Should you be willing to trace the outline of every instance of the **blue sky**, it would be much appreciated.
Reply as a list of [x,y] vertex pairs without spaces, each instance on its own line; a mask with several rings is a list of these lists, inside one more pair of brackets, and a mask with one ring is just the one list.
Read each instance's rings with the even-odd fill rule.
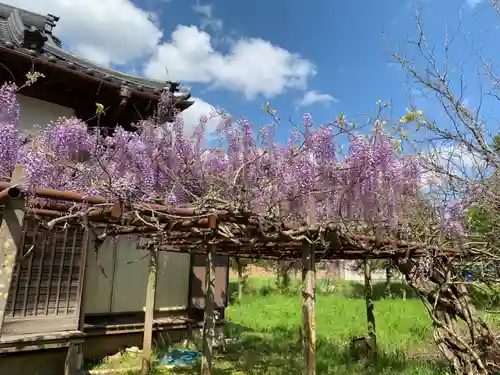
[[[280,130],[281,139],[285,140],[291,126],[287,121],[290,116],[298,123],[303,112],[310,112],[317,123],[329,122],[342,112],[351,120],[363,122],[376,113],[376,100],[392,100],[392,110],[386,115],[397,121],[409,105],[407,97],[407,74],[392,61],[390,51],[408,52],[415,57],[417,50],[408,48],[407,37],[416,37],[414,6],[421,7],[423,24],[430,44],[436,47],[436,56],[442,61],[442,46],[447,30],[453,31],[462,19],[462,26],[451,48],[450,68],[457,83],[462,68],[467,86],[464,102],[474,108],[480,101],[479,81],[483,83],[483,90],[487,90],[489,84],[484,76],[479,78],[476,71],[480,66],[478,54],[500,62],[498,16],[488,0],[417,0],[351,1],[317,0],[313,1],[283,0],[225,1],[219,0],[63,0],[4,0],[14,5],[44,14],[51,13],[61,17],[53,32],[63,40],[65,47],[98,63],[158,79],[179,80],[191,89],[198,102],[185,116],[189,126],[213,106],[222,107],[235,117],[248,117],[257,127],[270,121],[260,106],[269,101],[283,120]],[[446,123],[435,99],[415,94],[416,105],[432,119]],[[492,127],[496,126],[497,104],[489,98],[483,105],[484,114]],[[419,59],[419,68],[426,68]],[[307,105],[298,105],[304,99]]]
[[[212,104],[223,107],[236,116],[248,117],[257,124],[268,122],[267,117],[260,108],[261,104],[270,101],[285,121],[282,127],[283,136],[288,132],[286,118],[291,116],[299,121],[302,112],[310,112],[318,123],[330,121],[339,113],[344,113],[349,117],[363,122],[367,114],[374,115],[377,99],[391,100],[393,104],[391,114],[397,120],[409,105],[406,96],[407,74],[391,61],[390,52],[397,50],[415,55],[417,51],[409,49],[406,41],[409,36],[417,36],[414,18],[414,5],[422,6],[422,19],[429,42],[437,47],[437,56],[442,57],[442,46],[446,31],[455,29],[462,18],[463,25],[452,47],[451,68],[459,68],[461,63],[465,64],[466,79],[469,85],[465,100],[472,105],[479,101],[478,80],[475,70],[478,66],[477,53],[481,52],[486,56],[499,57],[500,50],[496,47],[499,33],[496,27],[498,20],[488,1],[438,0],[415,3],[401,0],[340,2],[328,0],[310,1],[273,1],[231,2],[219,0],[203,3],[186,0],[171,0],[158,8],[158,4],[137,2],[138,6],[159,12],[159,22],[167,37],[179,25],[195,25],[211,35],[214,47],[223,54],[232,48],[223,38],[260,38],[300,56],[314,64],[316,74],[307,79],[307,87],[295,87],[269,98],[259,95],[250,99],[239,93],[202,84],[186,82],[192,88],[193,94]],[[310,89],[335,99],[299,107],[298,102]],[[440,119],[440,113],[436,104],[417,96],[417,104],[430,116]],[[211,20],[207,20],[200,12],[195,12],[197,6],[211,7]]]
[[[476,52],[485,51],[485,56],[498,57],[499,51],[495,43],[500,35],[496,27],[498,21],[488,1],[443,0],[415,3],[401,0],[371,1],[343,1],[320,0],[312,2],[298,1],[270,1],[256,0],[249,2],[215,0],[209,3],[197,3],[211,6],[213,19],[222,20],[223,26],[220,30],[205,28],[214,38],[228,36],[232,38],[256,37],[264,39],[291,52],[298,54],[315,64],[317,73],[307,81],[307,90],[314,90],[333,97],[331,102],[319,102],[298,108],[297,103],[304,94],[304,89],[294,88],[268,99],[261,96],[249,100],[242,95],[223,89],[210,89],[205,85],[187,83],[193,88],[193,94],[209,102],[223,107],[236,116],[250,117],[256,124],[267,121],[266,115],[260,110],[260,104],[269,100],[285,120],[289,116],[299,119],[304,111],[311,112],[318,122],[331,121],[337,114],[342,113],[362,121],[366,114],[375,114],[377,99],[391,100],[393,104],[392,116],[397,119],[408,106],[406,94],[407,75],[392,62],[390,51],[409,51],[411,56],[417,53],[409,48],[406,42],[408,37],[417,35],[414,19],[414,5],[422,6],[422,19],[429,42],[437,46],[437,56],[442,56],[441,51],[447,28],[451,33],[462,17],[463,26],[452,49],[453,60],[450,65],[457,69],[460,63],[465,63],[467,78],[471,83],[465,98],[470,104],[478,101],[477,75],[474,70],[477,66]],[[200,14],[193,10],[197,2],[173,0],[164,5],[159,17],[163,30],[173,30],[178,24],[201,25]],[[417,99],[417,104],[421,104],[429,115],[438,116],[440,112],[433,105]],[[224,53],[229,47],[222,42],[216,46]],[[287,132],[286,120],[282,131]]]

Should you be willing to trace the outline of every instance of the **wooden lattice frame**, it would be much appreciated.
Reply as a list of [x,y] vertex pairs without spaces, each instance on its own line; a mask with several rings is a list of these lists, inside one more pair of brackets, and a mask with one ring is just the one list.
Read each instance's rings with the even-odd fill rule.
[[[150,269],[146,300],[146,313],[143,349],[144,353],[143,374],[147,373],[150,366],[151,342],[157,260],[157,251],[175,251],[206,255],[206,278],[205,311],[202,370],[203,375],[212,375],[212,347],[214,336],[214,256],[219,255],[267,259],[301,259],[303,267],[303,304],[302,308],[303,322],[302,330],[303,344],[304,374],[316,375],[315,286],[315,262],[336,259],[411,259],[431,255],[438,258],[472,257],[482,253],[481,249],[442,248],[426,244],[401,241],[377,236],[355,235],[340,223],[324,223],[320,226],[313,220],[302,226],[291,225],[250,213],[233,212],[217,209],[197,209],[181,207],[170,207],[148,203],[128,204],[121,202],[110,202],[102,197],[87,197],[83,194],[49,189],[39,189],[30,192],[23,186],[0,182],[0,199],[19,198],[31,192],[32,198],[23,210],[29,215],[40,219],[48,217],[53,218],[45,223],[49,229],[72,222],[103,226],[107,235],[139,234],[150,240],[142,246],[150,251]],[[49,199],[51,203],[39,199]]]

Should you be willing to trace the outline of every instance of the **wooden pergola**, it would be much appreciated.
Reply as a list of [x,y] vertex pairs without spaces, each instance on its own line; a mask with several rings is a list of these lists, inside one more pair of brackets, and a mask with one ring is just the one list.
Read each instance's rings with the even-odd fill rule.
[[464,255],[464,250],[445,248],[375,236],[350,234],[340,223],[317,223],[313,217],[302,225],[287,224],[275,219],[248,212],[233,212],[228,209],[206,208],[172,207],[157,204],[110,201],[104,197],[89,196],[79,193],[48,189],[31,190],[23,184],[24,170],[22,166],[17,166],[10,182],[0,182],[0,204],[4,204],[3,219],[0,229],[0,241],[3,245],[0,260],[5,270],[0,281],[0,328],[2,323],[12,272],[19,247],[19,230],[23,225],[24,215],[31,215],[43,222],[49,229],[70,224],[105,226],[108,236],[132,234],[139,234],[144,240],[141,247],[149,250],[150,262],[146,302],[143,350],[143,375],[150,370],[157,261],[157,251],[187,252],[206,255],[205,315],[203,329],[202,375],[212,374],[212,349],[215,325],[214,309],[215,255],[221,255],[242,258],[285,260],[302,260],[303,283],[302,298],[302,318],[304,375],[316,374],[315,283],[315,262],[342,259],[372,259],[417,258],[431,254],[436,257],[456,258]]

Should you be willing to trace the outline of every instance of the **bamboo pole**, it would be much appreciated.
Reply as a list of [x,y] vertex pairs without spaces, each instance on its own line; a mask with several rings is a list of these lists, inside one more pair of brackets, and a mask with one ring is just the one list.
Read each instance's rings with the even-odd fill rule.
[[215,265],[214,260],[216,253],[215,245],[208,245],[208,250],[206,260],[205,289],[205,308],[203,330],[203,343],[201,369],[201,375],[212,375],[213,347],[213,342],[215,335],[214,295],[215,289]]
[[141,374],[146,375],[151,371],[152,346],[153,326],[156,292],[157,270],[157,251],[155,247],[154,249],[150,249],[149,260],[148,281],[146,295],[145,318],[144,327],[143,346],[142,359]]

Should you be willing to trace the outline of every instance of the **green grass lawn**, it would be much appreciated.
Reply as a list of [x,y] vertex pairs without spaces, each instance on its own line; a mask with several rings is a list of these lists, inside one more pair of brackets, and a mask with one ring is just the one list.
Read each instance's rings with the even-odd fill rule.
[[[378,361],[374,364],[357,361],[350,355],[349,344],[351,338],[364,336],[366,331],[365,305],[364,300],[357,295],[358,287],[342,282],[333,294],[319,293],[317,297],[317,372],[322,375],[367,374],[434,375],[446,373],[446,365],[442,363],[432,340],[432,327],[420,301],[413,299],[393,299],[376,301],[375,306],[379,351]],[[240,303],[232,304],[227,310],[227,335],[242,339],[241,344],[230,348],[227,353],[217,355],[214,361],[216,375],[286,375],[301,374],[301,344],[299,340],[299,330],[301,322],[301,311],[300,298],[293,285],[291,293],[281,294],[274,289],[270,280],[258,279],[251,282],[252,288]],[[184,374],[197,374],[197,369],[171,370],[158,369],[151,375]],[[395,293],[402,288],[395,286]],[[349,294],[355,298],[348,298]]]
[[[375,307],[379,353],[379,357],[376,363],[361,362],[354,359],[349,350],[350,338],[364,336],[367,330],[362,285],[350,282],[336,282],[332,291],[319,279],[317,291],[317,373],[323,375],[367,375],[376,374],[417,375],[431,375],[446,374],[447,366],[441,359],[432,340],[432,326],[422,304],[405,284],[394,283],[392,287],[393,299],[382,300],[384,288],[383,284],[374,285]],[[227,310],[227,336],[242,339],[242,343],[229,348],[228,352],[217,354],[214,363],[216,375],[292,375],[301,373],[301,344],[298,339],[301,322],[301,306],[298,280],[293,280],[288,291],[278,291],[272,278],[251,278],[244,299],[239,303],[232,303]],[[198,369],[171,370],[157,369],[150,375],[197,374]],[[485,315],[486,321],[492,326],[499,327],[498,320],[494,315]],[[485,294],[474,300],[486,301]],[[236,290],[233,282],[230,289]]]
[[[435,347],[431,340],[431,325],[419,301],[413,300],[396,300],[378,301],[375,306],[380,354],[377,364],[371,365],[355,361],[351,356],[349,350],[350,338],[363,336],[366,331],[365,306],[363,300],[320,295],[317,299],[317,374],[407,374],[442,374],[444,370],[437,359]],[[231,307],[228,312],[228,318],[231,323],[229,329],[240,335],[243,339],[242,348],[223,361],[230,361],[232,372],[221,372],[221,374],[300,374],[301,348],[299,341],[299,329],[301,322],[299,297],[274,295],[268,295],[255,298],[248,298],[239,305]]]

